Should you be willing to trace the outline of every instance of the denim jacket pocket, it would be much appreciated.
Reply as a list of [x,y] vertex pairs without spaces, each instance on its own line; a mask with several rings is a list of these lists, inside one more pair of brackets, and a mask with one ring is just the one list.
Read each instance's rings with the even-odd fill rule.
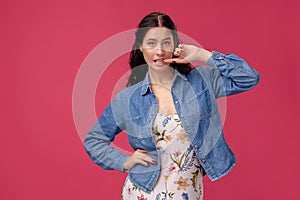
[[195,117],[199,120],[202,120],[207,119],[211,117],[211,101],[210,94],[208,88],[204,88],[203,90],[199,91],[195,91],[195,92],[194,96],[187,100],[186,104],[185,105],[186,112],[189,118],[190,117]]

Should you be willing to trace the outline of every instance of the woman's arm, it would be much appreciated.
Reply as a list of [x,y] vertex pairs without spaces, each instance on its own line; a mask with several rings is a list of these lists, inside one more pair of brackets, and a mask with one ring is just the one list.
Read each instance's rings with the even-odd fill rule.
[[102,168],[110,170],[115,169],[120,171],[124,171],[123,166],[129,156],[126,155],[114,148],[111,144],[114,140],[115,136],[123,130],[117,125],[114,115],[117,113],[113,113],[112,104],[110,104],[104,111],[93,128],[86,136],[84,142],[84,146],[88,154],[93,161]]
[[195,69],[202,71],[208,75],[212,84],[215,94],[216,98],[235,94],[243,92],[248,90],[254,87],[259,81],[260,77],[259,73],[249,66],[244,60],[237,56],[233,54],[224,54],[213,51],[214,52],[210,52],[202,48],[197,47],[192,45],[185,45],[181,44],[178,48],[175,49],[174,55],[180,57],[171,59],[165,59],[164,62],[169,63],[175,62],[178,63],[189,63],[193,62],[198,61],[206,63],[212,67],[200,67]]
[[116,135],[125,129],[125,121],[122,116],[125,107],[120,104],[122,98],[118,95],[104,111],[91,131],[87,135],[84,141],[84,145],[87,152],[90,157],[96,164],[105,169],[110,170],[114,169],[125,172],[123,171],[129,170],[137,164],[140,164],[145,166],[149,166],[149,163],[156,164],[156,161],[147,155],[147,151],[140,149],[138,149],[133,153],[130,156],[123,153],[111,145],[114,140]]
[[257,85],[260,79],[260,76],[258,72],[247,64],[243,59],[233,54],[224,54],[217,52],[213,51],[212,55],[206,63],[212,67],[203,68],[199,67],[199,69],[207,72],[210,77],[215,94],[216,98],[226,96],[237,94],[251,89],[256,85]]

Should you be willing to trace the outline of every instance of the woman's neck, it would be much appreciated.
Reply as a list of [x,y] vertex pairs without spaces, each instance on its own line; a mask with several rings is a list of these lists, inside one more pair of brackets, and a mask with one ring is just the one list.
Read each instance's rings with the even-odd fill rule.
[[157,70],[149,67],[149,79],[151,84],[156,84],[163,85],[168,87],[172,87],[171,86],[174,76],[174,69],[171,67],[166,67],[162,69]]

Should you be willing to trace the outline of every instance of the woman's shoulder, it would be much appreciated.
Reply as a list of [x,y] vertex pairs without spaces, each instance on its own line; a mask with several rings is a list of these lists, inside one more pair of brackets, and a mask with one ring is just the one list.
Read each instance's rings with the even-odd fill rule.
[[123,99],[128,99],[134,95],[140,94],[142,89],[142,83],[143,85],[142,81],[138,83],[137,83],[134,85],[127,87],[123,89],[119,92],[117,93],[116,98],[116,99],[120,99],[125,100]]

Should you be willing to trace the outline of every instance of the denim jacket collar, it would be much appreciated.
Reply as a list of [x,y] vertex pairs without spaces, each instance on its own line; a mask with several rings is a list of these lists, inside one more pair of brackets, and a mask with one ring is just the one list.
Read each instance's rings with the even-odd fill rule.
[[[147,72],[144,80],[143,80],[141,92],[141,95],[145,95],[149,90],[152,94],[152,90],[150,84],[149,76],[149,72]],[[183,78],[182,79],[187,81],[187,79],[185,75],[181,73],[176,69],[174,71],[174,75],[173,82],[175,81],[177,77]]]

